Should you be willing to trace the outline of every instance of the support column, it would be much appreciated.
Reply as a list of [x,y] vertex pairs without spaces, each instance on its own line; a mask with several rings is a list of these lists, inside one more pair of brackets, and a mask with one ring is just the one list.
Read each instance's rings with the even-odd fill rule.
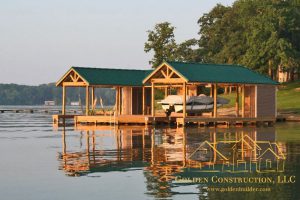
[[92,104],[91,103],[92,106],[93,111],[95,109],[94,105],[95,97],[95,89],[96,88],[92,87],[91,94],[91,102]]
[[66,86],[63,86],[62,95],[62,115],[65,115],[66,111]]
[[118,87],[118,92],[119,90],[118,94],[119,92],[118,99],[119,104],[118,102],[119,105],[119,107],[118,114],[121,115],[122,113],[122,109],[121,98],[121,94],[122,90],[121,92],[121,87]]
[[89,86],[86,86],[86,102],[85,100],[86,108],[86,115],[90,114],[89,113]]
[[116,108],[115,112],[118,116],[119,112],[119,87],[116,87],[115,90],[116,94],[115,103],[115,110]]
[[214,84],[214,91],[213,89],[214,93],[213,91],[214,103],[214,108],[213,115],[215,119],[217,116],[217,84]]
[[145,115],[145,88],[143,85],[142,90],[142,114]]
[[242,85],[242,116],[244,119],[245,115],[245,85]]
[[187,93],[186,82],[184,82],[183,85],[183,118],[187,117],[186,116],[186,99]]
[[235,105],[236,113],[236,117],[239,117],[239,87],[237,84],[236,89],[236,100]]
[[152,82],[151,85],[151,114],[154,118],[155,114],[155,111],[154,102],[155,104],[154,100],[155,102],[155,98],[154,94],[155,96],[154,89],[155,89],[154,86],[154,82]]
[[168,95],[168,87],[165,87],[165,99]]

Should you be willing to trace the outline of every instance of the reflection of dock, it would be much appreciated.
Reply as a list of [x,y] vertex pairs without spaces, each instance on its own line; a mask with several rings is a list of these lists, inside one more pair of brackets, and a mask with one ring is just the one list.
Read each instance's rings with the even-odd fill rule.
[[[180,172],[185,168],[195,168],[204,172],[248,172],[252,171],[261,172],[270,172],[283,171],[285,157],[284,154],[284,146],[275,143],[274,137],[271,133],[268,137],[272,140],[257,140],[257,133],[259,129],[250,131],[246,134],[243,129],[234,133],[223,133],[222,139],[217,134],[217,129],[211,129],[209,134],[205,128],[203,134],[207,135],[199,137],[199,131],[201,134],[201,129],[188,129],[184,128],[170,129],[161,129],[158,134],[152,127],[134,126],[125,126],[121,127],[109,126],[77,126],[77,130],[84,131],[86,143],[85,151],[71,152],[67,151],[66,135],[63,132],[63,150],[61,156],[63,166],[61,167],[68,173],[82,175],[88,173],[105,171],[110,169],[121,170],[138,167],[145,166],[148,171],[159,170],[160,172],[152,172],[155,174],[164,174],[165,179],[172,179],[174,173]],[[97,144],[97,138],[111,138],[110,143],[114,145],[108,149],[101,149],[102,147]],[[185,135],[188,130],[189,136]],[[196,142],[194,137],[197,133]]]

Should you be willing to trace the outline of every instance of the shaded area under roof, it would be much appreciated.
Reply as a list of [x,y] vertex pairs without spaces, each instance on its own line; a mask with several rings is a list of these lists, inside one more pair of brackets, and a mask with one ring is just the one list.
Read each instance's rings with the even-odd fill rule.
[[268,77],[267,77],[245,67],[238,65],[216,64],[207,64],[195,63],[173,62],[167,62],[167,64],[174,68],[174,69],[188,80],[188,82],[194,82],[217,83],[231,83],[254,84],[279,84]]
[[144,70],[122,69],[97,68],[77,67],[72,67],[75,71],[91,85],[113,85],[134,86],[142,86],[142,81],[147,75],[153,71],[154,70]]

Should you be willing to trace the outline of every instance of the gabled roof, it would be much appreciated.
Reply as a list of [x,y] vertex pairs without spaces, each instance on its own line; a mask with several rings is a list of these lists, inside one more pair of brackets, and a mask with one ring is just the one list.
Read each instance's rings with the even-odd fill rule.
[[81,77],[82,77],[85,82],[89,85],[110,85],[131,86],[142,86],[142,80],[153,70],[144,70],[124,69],[104,68],[100,68],[78,67],[71,67],[71,68],[63,77],[63,78],[58,81],[56,85],[60,85],[60,84],[64,79],[68,73],[69,72],[73,70]]
[[278,83],[269,78],[265,76],[255,72],[245,67],[239,65],[219,64],[206,64],[196,63],[174,62],[164,62],[168,65],[173,68],[190,82],[194,82],[217,83],[233,83],[256,84],[278,84]]

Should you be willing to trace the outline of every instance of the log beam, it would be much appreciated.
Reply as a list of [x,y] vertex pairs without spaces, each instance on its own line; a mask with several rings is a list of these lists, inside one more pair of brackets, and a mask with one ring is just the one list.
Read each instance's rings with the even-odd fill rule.
[[65,115],[66,111],[66,86],[63,86],[62,95],[62,115]]
[[214,84],[213,90],[214,88],[213,92],[214,102],[214,108],[213,115],[215,119],[217,116],[217,84]]
[[236,98],[235,107],[236,113],[236,117],[239,117],[239,86],[236,86]]
[[151,85],[151,114],[154,118],[155,114],[155,109],[154,105],[155,101],[155,97],[154,99],[155,95],[154,90],[155,90],[154,86],[154,82],[152,82]]
[[86,102],[85,100],[86,108],[86,113],[84,114],[88,115],[89,113],[89,86],[86,86]]
[[187,117],[186,116],[186,103],[187,89],[186,82],[184,82],[183,85],[183,118]]

